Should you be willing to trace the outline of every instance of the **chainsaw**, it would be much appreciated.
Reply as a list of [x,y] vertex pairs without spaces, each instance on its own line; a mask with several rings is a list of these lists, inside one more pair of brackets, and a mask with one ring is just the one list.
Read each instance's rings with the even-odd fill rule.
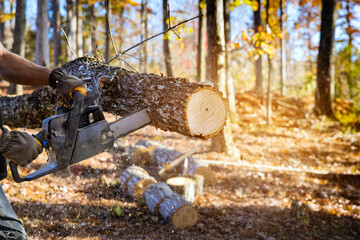
[[73,105],[69,108],[62,106],[57,107],[55,115],[47,118],[43,121],[41,130],[34,136],[40,145],[44,147],[48,156],[47,164],[38,170],[23,177],[19,176],[18,166],[15,162],[10,161],[10,168],[15,182],[31,181],[66,168],[71,165],[99,154],[112,147],[113,147],[114,141],[131,133],[149,124],[151,121],[145,108],[137,112],[110,123],[105,118],[101,106],[94,104],[100,95],[94,78],[84,79],[87,87],[87,94],[84,94],[79,91],[72,92],[73,100]]

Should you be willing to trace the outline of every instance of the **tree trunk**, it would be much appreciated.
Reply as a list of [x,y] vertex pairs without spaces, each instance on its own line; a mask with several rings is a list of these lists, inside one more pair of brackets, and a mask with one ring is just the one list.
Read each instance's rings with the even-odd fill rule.
[[205,54],[205,47],[206,41],[205,37],[206,31],[206,0],[199,0],[199,14],[203,13],[203,16],[199,18],[198,42],[197,51],[198,51],[197,60],[197,81],[200,82],[205,82],[206,78],[205,77],[205,69],[206,71],[205,64],[205,59],[206,61]]
[[[3,42],[5,39],[5,22],[0,21],[0,42]],[[4,13],[4,0],[0,0],[0,15],[3,15]]]
[[[226,94],[226,80],[225,65],[226,67],[225,54],[224,22],[223,13],[223,0],[207,0],[207,25],[208,47],[208,54],[207,71],[209,75],[211,81],[215,86],[217,88],[225,94]],[[212,140],[212,147],[214,151],[223,152],[229,155],[235,155],[235,149],[233,145],[232,133],[231,132],[230,123],[228,123],[223,132],[213,139]]]
[[329,0],[327,1],[322,1],[321,22],[321,30],[319,50],[317,64],[317,84],[315,98],[315,110],[317,114],[321,115],[325,115],[330,117],[334,117],[334,113],[332,104],[333,100],[333,96],[332,87],[333,83],[332,74],[332,65],[333,43],[334,39],[335,17],[335,12],[336,0]]
[[48,8],[49,0],[38,0],[37,24],[36,41],[36,64],[40,65],[41,66],[49,67],[50,63],[49,58],[49,50],[48,31],[49,33],[48,24]]
[[[267,92],[267,96],[266,113],[266,117],[267,125],[270,125],[271,123],[272,108],[271,105],[271,81],[272,65],[271,61],[270,54],[267,55],[268,59],[268,77]],[[269,9],[270,1],[268,0],[266,3],[266,25],[271,29],[270,25],[269,24]]]
[[285,21],[285,18],[284,9],[286,9],[286,0],[280,0],[280,30],[283,35],[283,37],[281,40],[280,38],[281,57],[281,65],[280,69],[281,73],[280,92],[282,96],[286,94],[286,88],[285,86],[287,81],[286,78],[286,71],[287,73],[286,66],[286,48],[285,35],[283,29],[283,25]]
[[106,62],[109,61],[110,57],[110,30],[111,32],[110,25],[111,7],[110,0],[106,0],[105,2],[107,14],[106,12],[105,17],[106,26],[105,31],[106,35],[105,44],[105,60]]
[[76,39],[77,53],[76,51],[77,57],[81,57],[84,56],[83,34],[83,11],[82,4],[81,0],[76,0]]
[[[12,52],[17,54],[23,57],[25,56],[25,39],[26,19],[25,15],[26,7],[26,0],[17,0],[16,3],[15,23],[14,36],[14,40],[12,50]],[[8,94],[14,94],[21,95],[22,93],[22,86],[11,83],[8,92]]]
[[227,95],[229,110],[230,118],[232,122],[236,122],[237,120],[236,104],[235,99],[234,85],[230,69],[230,60],[231,62],[229,50],[230,40],[230,1],[228,0],[223,0],[224,8],[224,18],[225,40],[225,50],[226,68],[225,66],[226,72],[226,85]]
[[[141,5],[141,41],[148,38],[148,26],[147,21],[148,17],[147,8],[148,1],[146,0],[142,0]],[[142,62],[140,62],[140,71],[146,73],[148,72],[147,53],[147,43],[145,43],[140,46],[140,60],[141,58]]]
[[[255,61],[255,71],[256,79],[255,90],[259,92],[261,92],[263,91],[262,76],[262,56],[260,55]],[[259,4],[258,3],[258,8],[255,12],[254,10],[254,27],[256,34],[258,31],[260,25],[261,27],[261,0],[257,0]]]
[[[173,76],[172,63],[172,58],[171,53],[169,32],[166,32],[163,39],[164,56],[166,71],[168,77],[172,77]],[[168,28],[170,23],[170,19],[168,19],[168,2],[167,0],[163,0],[163,28],[164,30]]]
[[[221,131],[226,121],[227,112],[224,100],[219,92],[212,87],[189,82],[188,79],[165,77],[153,74],[144,74],[127,71],[118,67],[112,67],[100,62],[96,57],[84,57],[68,63],[63,66],[68,73],[76,76],[82,79],[92,77],[98,81],[101,96],[98,100],[98,104],[102,106],[105,111],[122,116],[124,116],[147,107],[153,126],[166,130],[175,131],[184,135],[202,138],[207,138],[212,137]],[[54,114],[55,106],[60,105],[61,103],[57,94],[48,87],[37,90],[31,94],[12,98],[4,97],[0,99],[0,103],[3,108],[3,117],[6,124],[13,126],[25,126],[30,120],[29,127],[39,127],[43,119]]]
[[52,0],[52,12],[53,10],[52,17],[53,37],[54,58],[54,65],[55,67],[59,66],[60,62],[60,58],[62,57],[62,52],[61,39],[60,30],[59,28],[61,24],[60,16],[59,11],[59,0]]
[[96,24],[95,9],[94,5],[90,5],[92,6],[89,6],[90,10],[90,35],[91,43],[89,47],[89,52],[91,52],[95,57],[96,55],[96,47],[97,49],[96,42]]
[[[77,51],[76,32],[76,25],[77,27],[76,21],[75,0],[67,0],[67,34],[69,42],[69,44],[74,52],[75,54]],[[68,46],[67,48],[67,55],[69,58],[69,60],[73,60],[74,58]]]

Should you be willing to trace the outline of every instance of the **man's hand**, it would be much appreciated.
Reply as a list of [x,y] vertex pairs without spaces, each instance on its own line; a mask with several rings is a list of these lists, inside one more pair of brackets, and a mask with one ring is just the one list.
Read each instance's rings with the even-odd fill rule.
[[41,153],[43,149],[34,137],[27,132],[11,131],[3,127],[0,142],[0,154],[20,165],[25,166],[37,158],[37,156]]
[[84,89],[86,93],[86,85],[83,81],[76,77],[71,75],[68,75],[66,71],[64,69],[60,68],[55,68],[51,73],[49,79],[49,85],[54,88],[58,89],[59,92],[67,104],[71,104],[72,95],[72,91],[73,93],[74,89],[79,87]]

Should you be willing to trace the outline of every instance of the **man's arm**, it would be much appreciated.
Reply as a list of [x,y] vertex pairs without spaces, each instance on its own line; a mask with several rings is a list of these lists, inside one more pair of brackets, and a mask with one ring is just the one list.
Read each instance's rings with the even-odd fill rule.
[[16,54],[12,53],[5,49],[5,48],[0,41],[0,77],[10,82],[23,85],[47,85],[49,84],[48,80],[51,72],[51,69],[37,65],[23,58]]

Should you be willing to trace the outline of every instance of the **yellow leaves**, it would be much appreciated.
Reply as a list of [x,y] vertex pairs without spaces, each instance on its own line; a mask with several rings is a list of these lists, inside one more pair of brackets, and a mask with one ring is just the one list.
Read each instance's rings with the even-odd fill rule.
[[240,48],[240,44],[238,43],[231,43],[232,45],[235,49]]
[[3,23],[8,20],[11,20],[14,16],[15,18],[15,12],[10,12],[12,13],[7,14],[9,13],[5,13],[0,16],[0,20],[2,24]]
[[244,31],[242,31],[242,39],[241,37],[242,41],[248,41],[248,36],[246,32]]
[[96,2],[99,2],[96,0],[89,0],[88,3],[89,6],[92,6],[96,4]]

